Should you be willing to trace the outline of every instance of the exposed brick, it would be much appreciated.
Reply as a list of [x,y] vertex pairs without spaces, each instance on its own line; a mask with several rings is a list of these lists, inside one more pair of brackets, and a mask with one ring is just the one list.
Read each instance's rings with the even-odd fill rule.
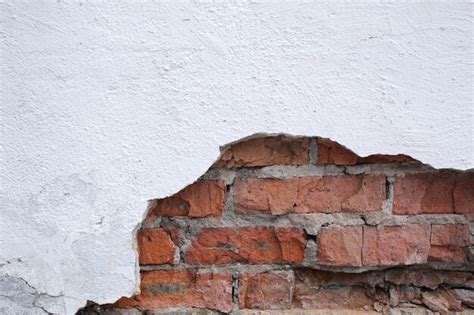
[[325,271],[307,268],[305,269],[299,269],[295,270],[295,278],[300,282],[306,283],[307,285],[316,284],[319,286],[368,286],[373,287],[383,285],[384,281],[384,272],[380,271],[372,271],[356,273],[337,272]]
[[443,284],[451,286],[460,286],[464,287],[471,283],[474,285],[474,274],[470,272],[462,272],[441,270],[441,271],[428,269],[420,270],[395,269],[385,271],[385,281],[398,285],[413,285],[417,287],[421,287],[428,288],[432,290]]
[[301,165],[308,164],[309,160],[309,138],[297,138],[280,135],[280,136],[254,138],[236,143],[225,149],[221,156],[220,160],[215,163],[213,167],[225,167],[229,168],[262,166],[273,165]]
[[303,230],[295,228],[250,227],[244,227],[240,228],[221,228],[203,229],[185,252],[185,262],[192,264],[205,265],[212,265],[210,264],[223,265],[233,263],[242,262],[254,264],[269,263],[302,263],[304,256],[304,252],[306,245],[306,241]]
[[[138,231],[137,241],[139,256],[139,262],[141,265],[152,264],[178,264],[177,257],[178,248],[176,242],[180,242],[177,240],[172,240],[170,232],[168,230],[161,228],[156,229],[146,229]],[[171,233],[176,233],[175,228]]]
[[254,274],[245,273],[240,277],[239,290],[239,300],[241,308],[266,309],[287,309],[291,307],[294,279],[293,271],[277,271],[275,272],[269,272]]
[[270,213],[275,215],[288,213],[293,211],[298,197],[298,187],[299,179],[295,178],[283,180],[279,179],[236,178],[234,182],[234,204],[236,212],[245,214]]
[[306,246],[306,238],[303,230],[298,228],[275,228],[274,231],[280,245],[281,249],[282,262],[293,263],[298,263],[302,262],[304,258],[304,254]]
[[395,177],[394,186],[394,192],[393,213],[403,215],[426,214],[448,214],[454,212],[454,207],[453,194],[456,177],[454,173],[424,173],[420,174],[406,174]]
[[318,148],[318,164],[327,165],[325,164],[344,165],[353,165],[357,164],[358,159],[358,155],[353,152],[345,147],[336,142],[326,139],[318,138],[317,142]]
[[378,227],[368,226],[364,226],[364,239],[362,253],[362,263],[366,266],[387,266],[402,265],[421,264],[427,262],[430,246],[430,225],[407,224],[403,226],[376,226]]
[[461,311],[462,309],[460,300],[458,301],[453,293],[446,290],[438,289],[440,290],[432,291],[422,292],[422,301],[427,307],[433,311],[438,312],[442,314],[448,314],[448,311]]
[[364,157],[360,157],[358,160],[357,164],[370,164],[381,163],[379,164],[388,163],[393,163],[416,164],[421,164],[418,160],[414,159],[409,156],[402,154],[394,155],[374,154],[376,155],[371,155]]
[[367,212],[381,210],[386,197],[385,186],[385,178],[380,176],[348,175],[346,176],[305,177],[286,179],[268,179],[248,178],[236,179],[234,185],[234,199],[236,212],[246,214],[263,213],[277,215],[288,213],[313,213],[322,212],[326,213],[347,212]]
[[365,288],[357,286],[333,287],[320,287],[317,283],[297,282],[295,284],[295,290],[293,298],[293,308],[312,309],[339,309],[341,308],[353,310],[371,310],[375,301],[367,295]]
[[421,292],[422,292],[420,288],[409,286],[404,285],[402,286],[390,286],[389,292],[390,296],[390,306],[396,306],[401,303],[409,303],[416,299],[419,300],[421,299]]
[[464,304],[471,308],[474,308],[474,290],[460,289],[455,289],[450,292],[456,297],[456,298]]
[[188,186],[173,196],[157,200],[155,206],[150,210],[149,215],[152,216],[183,216],[196,217],[217,216],[221,216],[222,214],[225,203],[225,194],[226,190],[224,181],[202,180]]
[[130,308],[134,307],[142,309],[150,309],[180,307],[193,307],[214,309],[223,312],[230,312],[232,309],[232,275],[227,273],[197,273],[193,271],[185,270],[159,270],[157,271],[142,272],[141,281],[141,293],[131,298],[123,298],[115,303],[116,307]]
[[467,247],[445,246],[440,246],[432,245],[429,252],[429,260],[431,261],[448,263],[459,264],[463,264],[467,262]]
[[352,165],[361,164],[390,163],[421,164],[420,162],[404,154],[393,155],[383,154],[375,154],[364,157],[360,157],[351,150],[332,140],[319,138],[317,142],[318,144],[318,163],[324,165]]
[[470,236],[469,229],[469,225],[465,224],[445,224],[441,225],[437,224],[433,224],[431,232],[431,244],[444,246],[449,245],[456,246],[460,246],[460,247],[469,245],[470,241],[469,240]]
[[458,173],[456,185],[453,193],[454,201],[455,213],[464,214],[474,214],[474,172],[470,171],[472,172]]
[[363,226],[354,226],[352,227],[330,227],[321,229],[318,236],[318,262],[323,265],[346,266],[361,266],[362,262],[361,259],[361,255],[363,236]]

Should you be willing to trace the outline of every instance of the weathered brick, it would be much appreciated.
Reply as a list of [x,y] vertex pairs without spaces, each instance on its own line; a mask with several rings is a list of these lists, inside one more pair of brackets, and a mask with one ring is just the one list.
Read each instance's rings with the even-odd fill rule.
[[371,271],[358,273],[325,271],[308,268],[304,269],[299,269],[295,270],[295,277],[297,281],[307,283],[307,285],[316,284],[319,286],[368,286],[373,287],[383,285],[384,281],[384,271]]
[[428,214],[448,214],[454,212],[454,206],[453,194],[456,178],[456,174],[452,173],[423,173],[421,174],[406,174],[395,177],[394,186],[394,190],[393,213],[401,215]]
[[212,265],[210,264],[222,265],[239,262],[255,264],[266,263],[301,263],[304,258],[304,253],[306,246],[306,239],[302,229],[292,228],[252,227],[243,227],[241,228],[217,228],[203,229],[185,252],[184,261],[191,264],[206,265]]
[[142,272],[141,277],[141,293],[131,298],[122,298],[114,304],[116,307],[149,309],[179,307],[190,307],[207,308],[224,312],[230,312],[233,306],[232,301],[232,275],[227,273],[199,273],[187,270],[159,270],[155,271]]
[[462,309],[460,301],[456,299],[455,295],[451,292],[443,289],[439,289],[435,291],[428,291],[422,292],[422,300],[423,304],[433,311],[438,312],[442,314],[448,314],[449,311],[461,311]]
[[469,245],[470,243],[469,239],[470,239],[469,225],[465,224],[433,224],[431,232],[431,244],[434,245],[446,246],[449,245],[456,246],[460,246],[460,247]]
[[420,270],[398,269],[393,269],[385,271],[385,280],[396,285],[412,285],[418,287],[428,288],[432,290],[443,284],[451,286],[463,286],[461,287],[469,286],[469,282],[474,286],[474,274],[470,272],[463,272],[440,270],[441,271],[425,269]]
[[244,178],[235,180],[234,199],[236,212],[246,214],[263,213],[277,215],[288,213],[313,213],[322,212],[326,213],[347,212],[367,212],[381,210],[386,197],[385,186],[385,178],[381,176],[349,175],[345,176],[306,177],[286,179],[270,179]]
[[453,193],[454,203],[454,212],[460,214],[474,214],[474,172],[470,171],[472,172],[459,173],[457,177],[456,185]]
[[292,271],[277,271],[254,274],[245,273],[240,277],[239,286],[239,298],[240,308],[265,309],[287,309],[291,307],[294,279],[294,275]]
[[447,246],[440,246],[432,245],[429,252],[429,260],[431,261],[448,263],[459,264],[463,264],[467,262],[467,247]]
[[137,243],[139,255],[139,262],[141,265],[154,264],[174,264],[178,263],[177,257],[178,247],[175,242],[179,242],[179,240],[173,240],[170,233],[176,233],[176,231],[171,231],[161,228],[156,229],[144,229],[139,231],[137,237]]
[[352,227],[330,227],[321,229],[318,236],[318,262],[323,265],[346,266],[361,266],[362,262],[361,259],[361,255],[363,235],[363,226],[354,226]]
[[407,224],[402,226],[364,226],[364,232],[362,254],[362,262],[364,266],[387,266],[402,265],[421,264],[427,262],[430,246],[430,225]]
[[324,165],[349,165],[364,164],[387,163],[401,163],[420,164],[420,162],[404,154],[393,155],[383,154],[376,154],[363,157],[359,156],[349,149],[334,141],[327,139],[318,138],[318,163]]
[[149,211],[149,216],[183,216],[196,217],[217,216],[221,216],[224,208],[226,190],[224,181],[202,180],[188,186],[174,195],[169,197],[157,200],[155,206]]
[[262,166],[273,165],[301,165],[308,164],[309,160],[309,138],[301,138],[278,135],[280,136],[263,137],[255,138],[243,141],[233,144],[229,147],[221,154],[221,158],[215,163],[213,167],[225,167],[229,168]]
[[295,290],[293,298],[293,308],[310,309],[343,309],[341,308],[352,310],[371,310],[375,301],[371,298],[370,298],[365,288],[357,286],[349,286],[341,287],[337,286],[333,287],[321,287],[316,283],[307,283],[297,281],[295,284]]
[[395,155],[375,154],[376,155],[371,155],[364,157],[359,157],[357,164],[372,164],[379,163],[377,164],[389,163],[393,163],[416,164],[421,164],[419,160],[414,159],[409,156],[402,154]]
[[338,143],[331,140],[327,139],[318,138],[317,142],[318,160],[318,164],[327,165],[325,164],[344,165],[356,165],[359,157],[355,153]]

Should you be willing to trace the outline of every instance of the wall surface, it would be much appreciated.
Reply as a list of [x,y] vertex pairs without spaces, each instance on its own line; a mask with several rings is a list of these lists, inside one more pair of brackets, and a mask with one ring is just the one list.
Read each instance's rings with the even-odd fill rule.
[[194,183],[171,196],[153,201],[137,234],[137,244],[141,277],[139,294],[119,299],[116,303],[103,305],[91,304],[77,315],[111,314],[206,314],[261,315],[270,310],[278,310],[277,315],[291,309],[290,314],[351,314],[356,311],[379,314],[447,314],[451,312],[474,313],[474,171],[436,170],[406,156],[398,155],[376,155],[360,157],[332,140],[317,138],[273,136],[247,139],[226,148],[219,161]]
[[101,303],[114,301],[120,296],[133,294],[137,287],[136,255],[132,241],[134,228],[141,221],[149,199],[169,196],[198,178],[219,156],[219,146],[258,132],[330,137],[349,147],[362,156],[374,153],[404,153],[435,167],[465,169],[474,167],[472,53],[472,3],[455,1],[422,3],[388,2],[249,2],[220,4],[205,2],[125,2],[2,1],[0,28],[1,52],[1,128],[0,295],[0,309],[12,313],[22,311],[34,313],[73,313],[89,299]]

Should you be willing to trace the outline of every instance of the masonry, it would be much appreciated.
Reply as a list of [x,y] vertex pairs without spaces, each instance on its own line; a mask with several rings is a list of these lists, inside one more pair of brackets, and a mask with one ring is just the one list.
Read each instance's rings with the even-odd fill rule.
[[474,307],[474,236],[474,171],[437,170],[405,155],[376,155],[361,157],[330,139],[276,135],[247,138],[223,148],[220,159],[197,181],[170,197],[152,201],[136,237],[141,278],[140,293],[132,297],[124,297],[110,305],[90,305],[79,312],[85,313],[92,311],[137,314],[145,312],[183,314],[231,313],[238,314],[315,314],[330,310],[355,313],[425,314],[432,311],[442,313],[468,311]]

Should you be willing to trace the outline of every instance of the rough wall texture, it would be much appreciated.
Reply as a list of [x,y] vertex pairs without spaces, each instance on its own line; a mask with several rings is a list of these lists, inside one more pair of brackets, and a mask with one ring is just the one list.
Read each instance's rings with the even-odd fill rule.
[[474,224],[474,173],[434,169],[404,155],[376,155],[360,157],[341,145],[328,139],[275,136],[248,139],[224,148],[220,159],[196,182],[170,197],[153,201],[137,235],[142,292],[130,298],[124,297],[112,305],[92,305],[81,312],[190,312],[215,312],[242,314],[253,314],[259,310],[293,310],[295,315],[305,311],[329,310],[398,313],[467,311],[474,309]]
[[[147,199],[167,197],[193,182],[215,161],[219,146],[256,133],[284,133],[309,136],[318,135],[334,139],[364,156],[376,153],[404,153],[437,168],[469,169],[474,167],[473,115],[472,34],[473,1],[300,1],[246,1],[68,0],[0,0],[0,277],[15,284],[24,283],[24,293],[50,298],[43,306],[46,311],[72,314],[88,300],[104,303],[135,292],[138,282],[135,266],[136,252],[132,246],[133,230],[142,219]],[[0,310],[9,313],[25,309],[45,313],[27,300],[24,304],[0,299]]]

